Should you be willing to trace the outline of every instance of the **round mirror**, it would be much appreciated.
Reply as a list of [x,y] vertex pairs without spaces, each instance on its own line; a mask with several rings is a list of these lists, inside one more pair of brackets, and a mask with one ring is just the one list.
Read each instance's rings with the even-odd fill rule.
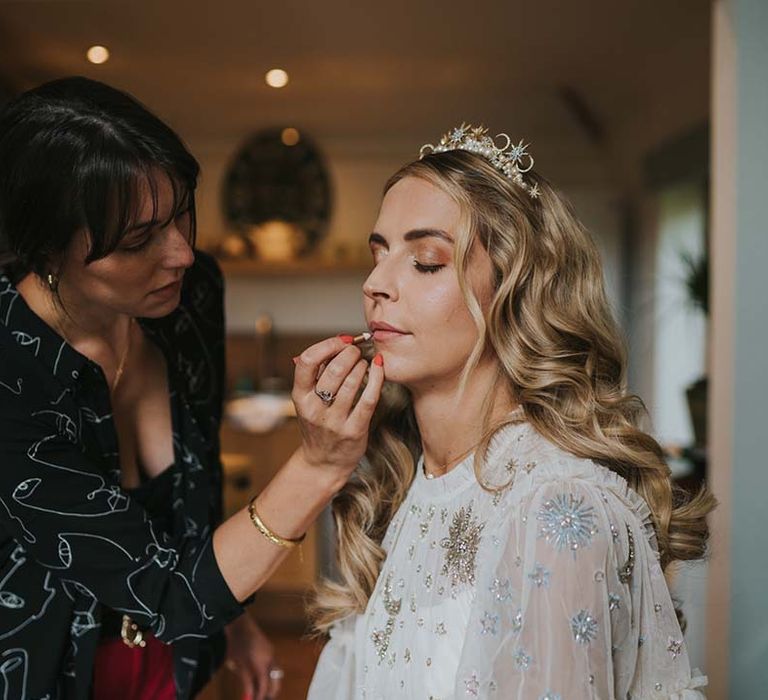
[[331,212],[331,187],[322,156],[307,136],[291,128],[280,128],[262,130],[251,136],[238,151],[225,176],[223,191],[223,207],[227,221],[240,231],[252,252],[266,260],[287,260],[311,252],[327,231]]

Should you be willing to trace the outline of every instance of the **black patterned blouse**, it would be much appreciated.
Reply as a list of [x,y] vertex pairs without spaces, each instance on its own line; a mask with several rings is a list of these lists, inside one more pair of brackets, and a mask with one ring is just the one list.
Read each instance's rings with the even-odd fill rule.
[[108,386],[100,367],[73,349],[28,307],[7,274],[0,269],[0,698],[87,699],[90,694],[94,658],[107,608],[128,615],[162,641],[173,644],[177,698],[193,697],[220,661],[224,652],[223,626],[243,611],[224,581],[213,554],[211,533],[221,519],[221,470],[218,433],[223,395],[224,357],[223,281],[213,259],[197,252],[195,264],[186,273],[180,307],[161,320],[138,319],[145,333],[161,347],[168,365],[175,461],[164,481],[166,508],[145,508],[135,494],[121,489],[116,431],[112,420]]

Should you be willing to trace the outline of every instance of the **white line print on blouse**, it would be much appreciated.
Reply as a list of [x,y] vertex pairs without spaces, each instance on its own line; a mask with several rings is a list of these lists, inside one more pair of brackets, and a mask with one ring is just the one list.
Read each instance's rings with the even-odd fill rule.
[[64,398],[68,393],[72,393],[70,388],[65,388],[56,400],[50,402],[50,405],[54,406],[59,405]]
[[60,344],[56,359],[54,363],[53,372],[54,376],[57,376],[58,366],[63,350],[67,343],[64,341],[62,341],[61,346]]
[[[100,627],[100,622],[96,622],[96,612],[98,605],[98,600],[93,592],[80,582],[69,579],[61,579],[63,590],[73,603],[73,607],[72,611],[73,617],[70,629],[73,637],[80,637],[93,629]],[[69,588],[70,586],[76,591],[78,595],[73,594]]]
[[2,698],[24,698],[27,694],[28,668],[28,652],[22,648],[10,648],[3,651],[0,657],[0,677],[2,677]]
[[[179,355],[178,362],[178,369],[187,379],[186,385],[195,403],[205,403],[211,400],[217,387],[215,379],[216,375],[215,366],[202,333],[194,319],[184,307],[179,307],[179,317],[174,328],[174,333],[182,333],[191,327],[197,340],[197,347],[203,355],[203,361],[194,369],[191,362]],[[209,389],[206,396],[194,396],[200,385],[200,377],[202,373],[210,378]]]
[[[90,409],[78,409],[78,421],[63,412],[45,410],[31,415],[36,416],[48,414],[54,416],[55,426],[53,434],[39,440],[28,448],[27,455],[32,461],[50,468],[96,480],[100,483],[93,491],[86,491],[86,499],[92,500],[106,493],[111,502],[108,514],[119,509],[119,489],[104,488],[108,482],[91,472],[79,470],[76,464],[61,464],[59,458],[43,459],[46,443],[62,438],[72,443],[79,442],[82,424],[87,423],[100,423],[112,416],[98,416]],[[16,494],[15,505],[47,512],[57,512],[41,506],[36,502],[50,484],[43,471],[41,476],[28,479],[17,485],[22,487]],[[128,556],[128,552],[113,540],[88,533],[59,533],[59,556],[64,564],[71,564],[66,558],[71,555],[75,538],[88,537],[102,540],[118,547]],[[43,616],[57,590],[49,586],[52,574],[46,571],[42,588],[48,595],[37,614],[27,617],[22,624],[6,633],[13,634],[33,621]],[[153,566],[167,567],[170,560],[168,553],[173,551],[159,546],[153,532],[154,545],[148,546],[147,553],[153,556],[143,569]],[[78,618],[72,628],[73,637],[85,633],[96,624],[90,604],[78,612]],[[186,574],[172,571],[171,575],[180,577],[186,586],[200,614],[202,627],[204,621],[213,619],[206,611],[206,606],[198,600]],[[79,646],[74,637],[71,641],[64,675],[74,675],[73,660]],[[24,538],[32,542],[36,541],[35,536],[26,528],[22,519],[14,515],[4,501],[0,501],[6,509],[11,519],[16,521],[23,530]],[[205,469],[196,454],[185,452],[188,471],[197,471]],[[200,552],[194,566],[195,572],[207,546],[211,545],[209,528],[205,527],[200,546]],[[189,379],[194,382],[196,388],[205,388],[209,394],[215,390],[215,382],[201,382],[199,375],[190,375]],[[211,359],[196,326],[192,323],[199,338],[201,349],[213,371]],[[22,394],[22,381],[20,377],[17,381],[18,390],[0,381],[1,386],[18,395]],[[71,389],[65,388],[55,401],[47,401],[51,406],[58,406]],[[154,621],[159,620],[158,633],[165,629],[165,621],[162,615],[150,613]],[[53,373],[58,371],[65,343],[59,346]],[[99,514],[70,512],[60,514],[75,517],[92,517]],[[180,634],[177,639],[185,637],[205,638],[207,634]],[[128,583],[135,601],[147,611],[147,607],[136,595]],[[11,297],[11,306],[18,295],[11,288],[7,292]],[[94,601],[96,597],[88,591],[87,600]],[[187,534],[194,530],[187,521]],[[85,595],[85,587],[80,584],[80,594]],[[0,624],[0,639],[5,637]],[[10,319],[10,305],[5,316]],[[17,339],[27,340],[26,336],[19,335]],[[129,575],[129,579],[139,572],[134,571]],[[13,598],[7,598],[7,602],[14,603]],[[190,580],[195,580],[194,570]],[[77,379],[77,371],[71,374]],[[148,522],[148,526],[152,531],[152,523]],[[34,344],[34,338],[29,344]],[[199,401],[199,397],[192,397]]]
[[16,396],[21,396],[23,387],[23,378],[16,378],[16,386],[15,388],[4,382],[0,380],[0,385]]
[[185,527],[184,538],[191,538],[197,536],[198,527],[197,523],[191,518],[185,515]]
[[192,451],[174,435],[174,443],[177,449],[181,454],[182,461],[188,468],[189,473],[193,473],[203,471],[204,468],[197,455]]
[[[16,386],[15,388],[0,379],[0,385],[9,391],[17,396],[21,396],[23,387],[24,381],[22,377],[16,377]],[[8,381],[14,381],[9,377],[7,377]]]
[[30,544],[33,544],[37,541],[35,536],[26,526],[19,516],[14,515],[8,506],[2,498],[0,498],[0,502],[3,506],[11,519],[17,521],[20,527],[23,531],[23,536],[25,541]]
[[0,634],[0,641],[15,634],[28,625],[36,620],[41,618],[45,613],[48,606],[56,593],[56,589],[50,585],[52,573],[47,571],[43,584],[43,590],[50,595],[42,602],[40,609],[36,612],[31,614],[20,624],[10,629],[3,630]]
[[40,486],[43,481],[41,477],[34,477],[18,483],[12,496],[15,501],[26,508],[56,514],[74,517],[97,517],[108,514],[128,510],[129,500],[126,494],[116,485],[110,485],[98,474],[46,461],[38,456],[41,448],[48,442],[64,436],[71,442],[76,442],[80,432],[78,427],[70,417],[59,412],[46,410],[33,413],[32,417],[47,414],[56,415],[57,433],[45,437],[33,444],[27,451],[28,456],[32,461],[55,470],[77,475],[87,479],[96,481],[96,487],[86,493],[86,500],[93,502],[98,498],[103,499],[103,503],[95,502],[92,510],[86,512],[64,511],[45,507],[34,500],[35,493],[41,491]]
[[18,483],[11,496],[18,504],[30,509],[58,515],[83,518],[93,518],[113,513],[126,511],[129,506],[129,498],[117,485],[107,486],[105,481],[97,475],[85,474],[76,470],[66,468],[61,466],[57,467],[46,463],[49,466],[100,480],[102,487],[86,493],[86,499],[92,501],[98,496],[105,497],[105,502],[101,504],[102,508],[95,508],[87,512],[64,511],[53,508],[47,508],[34,502],[33,498],[38,491],[42,492],[41,485],[44,481],[39,477],[33,477]]
[[100,424],[103,422],[112,420],[113,416],[113,413],[108,413],[102,416],[98,416],[94,410],[88,407],[84,406],[79,408],[81,415],[85,421],[91,424]]
[[7,582],[13,577],[16,570],[22,566],[25,562],[24,551],[22,546],[17,544],[10,556],[10,560],[14,564],[0,582],[0,606],[5,608],[18,610],[24,608],[26,604],[25,598],[11,591],[6,589]]
[[5,325],[8,326],[12,309],[16,300],[19,296],[19,293],[12,286],[9,279],[3,276],[4,287],[0,291],[0,302],[2,297],[6,295],[10,297],[4,321]]
[[[145,616],[150,618],[148,625],[152,627],[154,635],[160,637],[165,630],[166,624],[164,616],[151,610],[137,594],[132,583],[133,578],[153,566],[161,568],[173,568],[178,560],[178,554],[175,550],[161,547],[158,541],[151,521],[147,520],[146,524],[148,525],[153,542],[148,545],[144,552],[152,557],[138,568],[130,572],[126,578],[126,585],[134,601],[139,607],[134,609],[122,607],[118,610],[133,617]],[[201,627],[204,621],[211,620],[212,616],[206,614],[204,605],[198,599],[188,578],[181,572],[173,571],[172,575],[181,578],[188,590],[200,614]],[[169,643],[185,638],[205,638],[210,635],[193,633],[187,633],[162,641]],[[138,560],[125,553],[133,562]],[[209,529],[205,528],[203,535],[207,536]],[[201,550],[201,556],[206,545],[205,542]],[[192,576],[193,581],[197,561]]]
[[92,533],[74,532],[63,532],[58,534],[59,542],[58,553],[62,566],[45,565],[47,568],[56,569],[70,569],[73,559],[71,538],[83,537],[106,542],[114,546],[127,556],[126,557],[133,561],[139,560],[118,543],[106,537]]
[[[152,556],[143,565],[129,573],[126,579],[127,587],[138,608],[121,607],[120,612],[135,616],[139,615],[148,616],[156,634],[161,636],[166,626],[164,615],[153,612],[136,593],[132,583],[133,578],[152,566],[169,569],[173,569],[178,561],[178,553],[172,549],[161,547],[158,542],[151,521],[147,521],[153,542],[148,545],[145,554]],[[59,534],[60,542],[59,552],[64,567],[48,567],[52,568],[65,568],[72,565],[71,539],[77,537],[86,537],[103,541],[115,546],[130,560],[134,562],[139,561],[119,544],[107,538],[89,533],[68,532]],[[199,612],[201,623],[213,618],[205,612],[205,606],[197,597],[188,578],[178,571],[173,571],[172,575],[181,578],[189,592]],[[98,625],[94,620],[93,610],[79,610],[80,616],[76,622],[79,636]],[[81,583],[67,579],[80,594],[96,600],[95,595]],[[207,638],[206,634],[186,633],[165,641],[171,642],[183,638]],[[206,527],[204,531],[204,537],[208,535],[210,529]],[[72,595],[68,590],[67,594],[74,600]],[[201,557],[203,552],[205,545],[201,549]],[[195,570],[200,559],[197,559]],[[65,545],[63,550],[61,542]]]
[[39,353],[41,342],[40,336],[34,337],[23,331],[12,331],[12,335],[20,346],[25,347],[34,347],[34,354],[36,358]]
[[78,441],[80,436],[80,429],[73,418],[67,414],[49,409],[37,411],[30,413],[30,417],[37,417],[43,415],[51,415],[55,416],[56,426],[57,433],[45,437],[40,440],[28,450],[28,453],[35,447],[50,439],[60,436],[66,437],[70,442],[74,443]]

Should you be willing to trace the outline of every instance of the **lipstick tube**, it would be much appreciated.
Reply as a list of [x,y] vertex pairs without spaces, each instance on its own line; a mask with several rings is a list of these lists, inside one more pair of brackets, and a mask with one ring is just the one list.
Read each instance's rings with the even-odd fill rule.
[[371,339],[373,334],[369,332],[363,332],[352,339],[352,344],[357,345],[367,342]]

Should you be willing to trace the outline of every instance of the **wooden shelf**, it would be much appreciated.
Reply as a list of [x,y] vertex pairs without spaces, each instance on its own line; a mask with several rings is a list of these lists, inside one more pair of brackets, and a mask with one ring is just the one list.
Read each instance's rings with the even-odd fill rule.
[[335,262],[326,260],[307,258],[289,262],[269,262],[261,260],[219,260],[219,264],[225,276],[236,277],[261,277],[268,278],[291,277],[361,276],[367,275],[371,271],[371,266],[368,262],[354,261],[345,261]]

